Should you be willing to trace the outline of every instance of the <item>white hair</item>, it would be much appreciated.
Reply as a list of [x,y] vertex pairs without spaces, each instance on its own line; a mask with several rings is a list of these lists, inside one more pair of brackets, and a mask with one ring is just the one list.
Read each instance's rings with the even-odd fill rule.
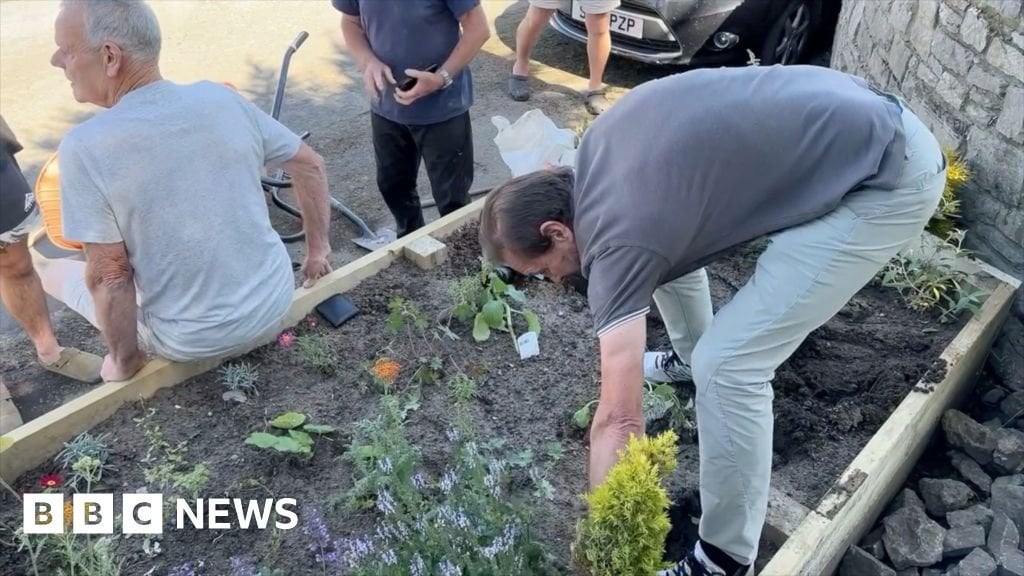
[[161,30],[155,14],[149,5],[143,0],[62,0],[65,7],[74,5],[83,7],[84,13],[86,37],[91,46],[97,47],[104,42],[111,42],[119,46],[127,55],[147,59],[158,59],[161,48]]

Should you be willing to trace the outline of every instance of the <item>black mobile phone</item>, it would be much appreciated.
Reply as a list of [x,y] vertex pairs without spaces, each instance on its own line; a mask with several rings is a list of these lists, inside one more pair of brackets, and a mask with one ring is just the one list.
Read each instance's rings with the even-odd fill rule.
[[359,311],[351,301],[346,297],[340,294],[336,294],[317,305],[316,310],[332,327],[337,328],[353,317],[357,315]]
[[[402,91],[410,91],[416,84],[418,80],[414,77],[407,77],[397,83],[397,88]],[[439,69],[439,65],[435,64],[428,67],[425,71],[431,73],[435,72]]]

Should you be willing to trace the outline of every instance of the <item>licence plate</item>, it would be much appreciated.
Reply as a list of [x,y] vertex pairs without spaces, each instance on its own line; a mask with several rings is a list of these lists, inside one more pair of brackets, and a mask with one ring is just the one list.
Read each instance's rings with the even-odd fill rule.
[[[624,35],[639,39],[643,39],[643,19],[614,9],[610,14],[610,30]],[[585,22],[585,13],[580,2],[573,0],[572,9],[572,16],[576,21]]]

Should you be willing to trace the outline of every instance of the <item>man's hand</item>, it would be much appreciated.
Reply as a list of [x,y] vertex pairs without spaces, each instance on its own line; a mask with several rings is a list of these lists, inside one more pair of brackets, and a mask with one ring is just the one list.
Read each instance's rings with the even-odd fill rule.
[[603,482],[608,472],[618,460],[618,452],[627,445],[630,435],[642,436],[644,432],[644,421],[642,407],[643,377],[643,352],[646,339],[646,319],[642,316],[621,325],[600,337],[602,382],[599,402],[590,433],[590,488],[594,489]]
[[417,82],[413,88],[408,91],[396,90],[395,94],[395,98],[400,104],[409,105],[419,99],[434,93],[442,88],[444,84],[444,79],[440,74],[420,70],[408,69],[404,71],[408,77],[416,78]]
[[302,269],[304,277],[303,288],[310,288],[322,277],[332,272],[332,268],[327,259],[327,254],[311,254],[306,256]]
[[385,82],[395,85],[396,81],[389,66],[380,61],[379,59],[373,58],[367,64],[363,72],[364,90],[371,101],[377,101],[385,89]]
[[146,356],[141,352],[137,352],[126,360],[119,362],[115,361],[110,354],[105,355],[102,363],[100,375],[105,382],[115,382],[128,380],[136,374],[146,364]]

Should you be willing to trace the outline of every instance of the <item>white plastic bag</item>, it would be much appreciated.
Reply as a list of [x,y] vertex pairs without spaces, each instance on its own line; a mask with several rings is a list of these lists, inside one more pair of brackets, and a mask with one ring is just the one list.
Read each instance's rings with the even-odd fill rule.
[[503,160],[509,168],[513,176],[517,176],[545,168],[547,164],[558,166],[574,166],[577,143],[577,136],[573,130],[566,128],[558,128],[553,121],[537,108],[525,113],[512,124],[503,116],[492,116],[492,122],[499,132],[494,139]]

